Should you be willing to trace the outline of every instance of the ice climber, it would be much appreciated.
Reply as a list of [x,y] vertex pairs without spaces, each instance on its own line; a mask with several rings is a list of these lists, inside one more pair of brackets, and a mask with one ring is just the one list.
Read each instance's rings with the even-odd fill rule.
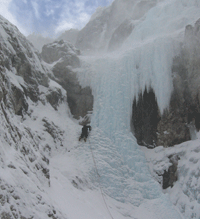
[[80,138],[79,136],[79,141],[83,138],[86,143],[87,138],[89,133],[92,129],[90,125],[84,125],[82,128],[82,132]]

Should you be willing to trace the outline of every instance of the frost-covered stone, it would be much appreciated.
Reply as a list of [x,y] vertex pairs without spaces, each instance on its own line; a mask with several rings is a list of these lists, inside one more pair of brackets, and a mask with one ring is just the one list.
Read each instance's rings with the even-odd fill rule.
[[43,65],[41,64],[41,60],[39,56],[36,51],[23,35],[18,31],[16,27],[12,25],[1,17],[0,16],[1,34],[1,58],[1,62],[5,63],[5,67],[9,70],[11,70],[14,66],[15,70],[16,68],[15,73],[23,78],[26,83],[31,84],[36,86],[36,85],[40,84],[44,86],[48,86],[48,81],[47,74],[46,76],[47,71]]
[[14,86],[12,86],[13,99],[12,99],[14,103],[13,102],[15,113],[18,115],[23,115],[23,111],[25,111],[25,113],[28,109],[28,104],[25,97],[24,92],[20,89]]

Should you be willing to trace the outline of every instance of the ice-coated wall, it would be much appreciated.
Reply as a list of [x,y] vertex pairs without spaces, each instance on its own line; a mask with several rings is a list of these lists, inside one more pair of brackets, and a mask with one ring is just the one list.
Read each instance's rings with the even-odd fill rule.
[[138,21],[132,33],[125,43],[123,48],[119,51],[112,53],[94,57],[87,57],[83,60],[86,66],[86,70],[80,72],[79,79],[82,85],[91,85],[95,98],[93,122],[99,127],[106,125],[106,132],[111,132],[114,130],[122,129],[130,130],[131,109],[134,96],[137,98],[140,91],[144,91],[146,86],[148,88],[151,86],[154,90],[161,113],[167,108],[170,100],[171,93],[173,89],[171,73],[172,63],[174,57],[179,54],[184,34],[185,26],[189,24],[194,24],[200,16],[200,3],[196,0],[185,1],[185,0],[167,0],[163,1],[158,1],[156,6],[151,9],[142,19]]
[[[101,178],[101,183],[106,193],[115,198],[124,202],[130,202],[136,206],[141,204],[144,200],[155,199],[159,199],[161,203],[166,202],[165,208],[167,213],[161,218],[179,218],[178,214],[174,212],[166,197],[162,195],[159,185],[151,178],[143,155],[130,131],[130,125],[133,99],[142,91],[152,87],[155,93],[161,114],[164,109],[168,107],[171,93],[173,89],[171,73],[171,69],[173,57],[179,53],[181,46],[180,42],[183,40],[185,26],[190,23],[193,24],[200,16],[199,1],[192,0],[188,1],[178,0],[167,0],[165,1],[158,1],[157,5],[148,12],[145,17],[138,22],[129,38],[127,40],[122,50],[117,52],[93,57],[83,57],[82,61],[85,68],[81,70],[78,77],[80,82],[83,86],[90,85],[94,96],[94,105],[92,119],[93,132],[91,138],[91,144],[97,156],[97,164]],[[162,204],[157,206],[158,212]]]
[[[90,179],[97,183],[100,179],[100,185],[105,193],[119,201],[126,203],[130,203],[135,206],[139,206],[145,202],[150,202],[147,207],[154,199],[158,206],[150,211],[160,212],[156,218],[161,218],[162,212],[164,212],[165,218],[181,218],[175,210],[167,197],[162,194],[161,188],[156,181],[152,178],[148,169],[144,155],[138,146],[135,139],[130,130],[130,125],[132,110],[132,104],[134,96],[140,89],[141,84],[150,84],[148,80],[141,81],[142,75],[134,74],[133,70],[138,71],[137,64],[132,61],[134,56],[134,50],[126,52],[124,56],[116,57],[105,56],[99,59],[93,58],[85,59],[90,64],[85,64],[86,70],[79,73],[79,79],[83,85],[90,84],[94,97],[94,106],[91,124],[92,128],[91,136],[89,138],[89,147],[92,147],[100,178],[96,175],[95,168],[91,172]],[[149,77],[153,79],[153,75],[149,75]],[[164,78],[170,78],[168,76]]]

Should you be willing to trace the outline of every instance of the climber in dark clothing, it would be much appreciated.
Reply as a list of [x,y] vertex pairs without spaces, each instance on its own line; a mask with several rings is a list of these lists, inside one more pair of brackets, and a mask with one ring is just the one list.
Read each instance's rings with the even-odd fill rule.
[[89,126],[85,125],[84,125],[82,129],[82,132],[80,138],[79,136],[79,141],[83,138],[84,138],[85,143],[88,136],[90,130],[91,132],[92,127],[91,129],[91,126],[87,125]]

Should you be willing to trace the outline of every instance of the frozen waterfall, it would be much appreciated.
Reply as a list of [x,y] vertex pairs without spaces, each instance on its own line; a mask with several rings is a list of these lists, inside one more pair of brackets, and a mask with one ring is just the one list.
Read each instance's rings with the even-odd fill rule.
[[[150,10],[146,16],[138,22],[133,32],[124,45],[123,49],[114,53],[93,57],[83,57],[83,62],[86,69],[79,72],[79,80],[83,86],[89,85],[92,89],[94,97],[94,106],[92,118],[92,123],[93,131],[90,139],[90,143],[96,155],[96,160],[100,176],[100,182],[106,194],[122,202],[129,202],[135,206],[144,205],[150,210],[157,212],[156,218],[182,218],[170,202],[167,195],[163,194],[159,185],[151,176],[147,167],[144,155],[138,146],[135,139],[130,130],[130,124],[133,100],[142,89],[152,87],[156,95],[159,108],[161,112],[168,106],[173,86],[172,87],[171,69],[173,58],[180,51],[181,43],[184,33],[184,29],[187,24],[193,24],[200,16],[199,9],[200,5],[199,1],[191,0],[189,1],[179,0],[158,1],[156,6]],[[90,177],[95,181],[98,179],[93,170]]]

